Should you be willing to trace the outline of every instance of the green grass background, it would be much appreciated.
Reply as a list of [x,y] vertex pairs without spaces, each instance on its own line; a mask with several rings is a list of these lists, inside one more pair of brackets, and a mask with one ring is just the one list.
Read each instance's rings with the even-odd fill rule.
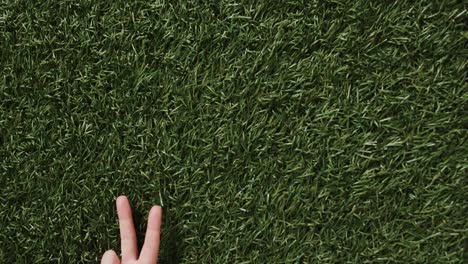
[[162,204],[165,212],[160,263],[463,263],[467,253],[467,98],[467,13],[464,1],[333,1],[257,1],[249,0],[119,1],[4,1],[0,5],[0,263],[96,263],[107,248],[120,249],[114,201],[119,194],[127,194],[134,206],[139,238],[143,240],[146,216],[152,204]]

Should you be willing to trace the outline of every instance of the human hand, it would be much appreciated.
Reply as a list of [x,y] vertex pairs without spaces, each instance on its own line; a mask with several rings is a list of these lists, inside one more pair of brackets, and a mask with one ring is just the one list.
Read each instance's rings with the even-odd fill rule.
[[160,241],[160,230],[162,215],[162,210],[160,206],[153,206],[150,211],[148,218],[147,230],[143,247],[139,256],[138,253],[136,234],[133,221],[131,208],[128,200],[126,196],[119,196],[116,201],[120,232],[121,240],[121,252],[122,260],[119,259],[115,251],[111,250],[106,251],[102,257],[101,264],[156,264],[158,257]]

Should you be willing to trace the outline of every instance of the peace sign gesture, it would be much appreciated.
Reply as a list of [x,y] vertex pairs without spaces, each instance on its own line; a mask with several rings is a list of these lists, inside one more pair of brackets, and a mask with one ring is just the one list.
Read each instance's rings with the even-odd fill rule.
[[115,251],[111,250],[106,251],[102,257],[101,264],[156,264],[158,257],[160,241],[160,230],[162,215],[162,210],[160,206],[153,206],[150,211],[148,219],[147,229],[144,244],[140,254],[138,256],[138,249],[136,236],[130,204],[126,196],[119,196],[116,201],[120,232],[121,240],[121,252],[122,260],[119,259]]

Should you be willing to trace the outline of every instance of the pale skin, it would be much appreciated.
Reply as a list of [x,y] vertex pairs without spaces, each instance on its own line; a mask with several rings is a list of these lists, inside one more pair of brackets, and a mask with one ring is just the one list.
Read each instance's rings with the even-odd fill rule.
[[119,222],[121,241],[121,258],[120,260],[115,251],[111,250],[106,251],[102,257],[101,264],[156,264],[158,257],[160,241],[160,230],[162,218],[162,210],[160,206],[153,206],[149,213],[145,240],[141,251],[138,255],[138,250],[136,234],[134,226],[131,208],[127,196],[119,196],[116,201],[117,211]]

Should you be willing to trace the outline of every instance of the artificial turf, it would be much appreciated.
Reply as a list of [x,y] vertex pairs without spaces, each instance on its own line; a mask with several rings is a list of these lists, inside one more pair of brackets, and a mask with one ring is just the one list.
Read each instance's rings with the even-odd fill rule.
[[127,194],[134,206],[139,238],[143,240],[146,215],[152,204],[163,204],[164,218],[160,263],[463,263],[467,257],[467,111],[467,9],[463,1],[331,1],[246,1],[163,1],[48,1],[4,1],[0,5],[0,263],[96,263],[107,248],[120,249],[114,201],[119,194]]

